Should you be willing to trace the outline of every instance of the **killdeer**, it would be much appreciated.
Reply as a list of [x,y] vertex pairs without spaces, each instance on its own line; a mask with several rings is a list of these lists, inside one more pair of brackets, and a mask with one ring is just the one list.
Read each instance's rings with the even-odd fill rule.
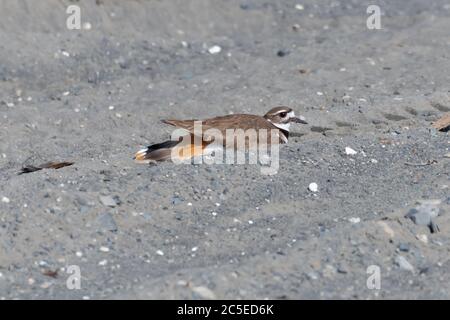
[[[232,139],[226,139],[228,130],[239,130],[244,131],[253,130],[257,133],[264,130],[271,132],[276,132],[276,139],[271,140],[269,135],[266,143],[288,143],[290,123],[298,123],[307,124],[304,117],[297,117],[291,108],[283,106],[272,108],[263,116],[247,114],[235,114],[223,116],[202,120],[162,120],[163,123],[182,129],[184,134],[178,136],[179,140],[172,140],[152,145],[137,152],[134,158],[137,163],[150,163],[158,161],[175,160],[174,156],[180,159],[190,159],[194,157],[206,155],[212,150],[211,146],[214,142],[216,147],[220,144],[223,148],[236,147],[236,142]],[[214,130],[215,134],[212,140],[210,131]],[[201,124],[200,132],[197,129],[196,124]],[[259,139],[259,133],[257,136],[258,143],[262,143]],[[217,139],[217,135],[221,136],[222,140]],[[245,144],[248,145],[248,139]]]

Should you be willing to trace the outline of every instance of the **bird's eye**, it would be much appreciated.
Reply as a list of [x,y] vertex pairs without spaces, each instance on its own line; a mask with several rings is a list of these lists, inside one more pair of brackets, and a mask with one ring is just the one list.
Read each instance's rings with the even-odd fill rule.
[[287,114],[286,112],[282,112],[278,115],[280,115],[280,117],[284,118],[285,116],[286,118]]

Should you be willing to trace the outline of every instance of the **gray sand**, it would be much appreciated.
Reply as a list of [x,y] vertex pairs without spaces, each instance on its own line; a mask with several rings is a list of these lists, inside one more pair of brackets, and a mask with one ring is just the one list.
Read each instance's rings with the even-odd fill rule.
[[[366,29],[366,8],[372,1],[303,0],[299,1],[206,1],[65,1],[3,0],[0,9],[0,299],[205,298],[246,299],[327,299],[450,298],[450,262],[448,253],[450,242],[450,182],[449,133],[433,131],[431,123],[450,110],[450,6],[448,1],[377,1],[383,11],[381,31]],[[262,114],[275,105],[288,105],[307,118],[310,125],[294,126],[289,144],[281,147],[279,174],[264,176],[257,165],[138,165],[131,160],[134,152],[146,145],[167,140],[172,130],[159,121],[165,118],[199,118],[234,113]],[[419,199],[439,199],[433,206],[440,214],[432,219],[441,232],[430,233],[430,228],[404,217]],[[80,4],[82,23],[90,22],[91,30],[67,30],[65,26],[67,4]],[[54,161],[75,161],[72,167],[16,175],[23,165]],[[68,265],[81,268],[81,289],[70,290],[66,285]],[[380,267],[381,289],[369,289],[367,268],[372,265]],[[211,55],[207,49],[217,44],[222,52]],[[315,194],[307,188],[314,181],[320,189]],[[352,147],[358,154],[345,155],[345,147]],[[305,10],[294,8],[300,2]]]

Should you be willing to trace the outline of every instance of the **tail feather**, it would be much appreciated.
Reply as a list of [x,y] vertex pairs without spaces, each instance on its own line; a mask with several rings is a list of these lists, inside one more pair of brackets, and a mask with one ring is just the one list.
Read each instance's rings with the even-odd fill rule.
[[174,141],[170,140],[162,143],[154,144],[146,148],[141,150],[136,153],[134,159],[139,162],[165,161],[171,159],[172,148],[181,142],[179,141]]
[[201,155],[203,150],[209,142],[202,142],[201,146],[196,146],[191,143],[187,143],[181,139],[178,141],[172,141],[172,140],[157,144],[152,145],[148,147],[137,152],[134,157],[135,161],[142,163],[147,163],[157,161],[162,161],[173,160],[171,157],[175,155],[180,160],[192,158],[192,157]]

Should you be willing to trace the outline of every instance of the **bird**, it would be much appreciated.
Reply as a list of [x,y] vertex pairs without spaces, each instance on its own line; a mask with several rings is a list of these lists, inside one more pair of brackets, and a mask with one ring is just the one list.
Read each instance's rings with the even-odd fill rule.
[[[308,124],[303,116],[296,116],[292,108],[285,106],[279,106],[271,109],[263,116],[248,114],[232,114],[201,120],[194,119],[188,120],[178,120],[172,119],[162,120],[163,123],[177,128],[182,129],[182,133],[177,135],[177,139],[172,139],[164,142],[151,145],[146,148],[140,150],[135,154],[134,159],[137,163],[153,163],[161,161],[188,160],[198,156],[208,155],[219,147],[223,149],[240,147],[233,137],[231,140],[227,133],[231,130],[236,132],[239,131],[246,133],[250,130],[254,130],[257,143],[267,142],[267,144],[279,143],[282,144],[287,143],[289,138],[289,131],[291,123]],[[263,130],[271,132],[275,132],[274,136],[275,138],[260,136],[260,134]],[[250,141],[247,135],[245,142],[245,147],[249,147]]]

